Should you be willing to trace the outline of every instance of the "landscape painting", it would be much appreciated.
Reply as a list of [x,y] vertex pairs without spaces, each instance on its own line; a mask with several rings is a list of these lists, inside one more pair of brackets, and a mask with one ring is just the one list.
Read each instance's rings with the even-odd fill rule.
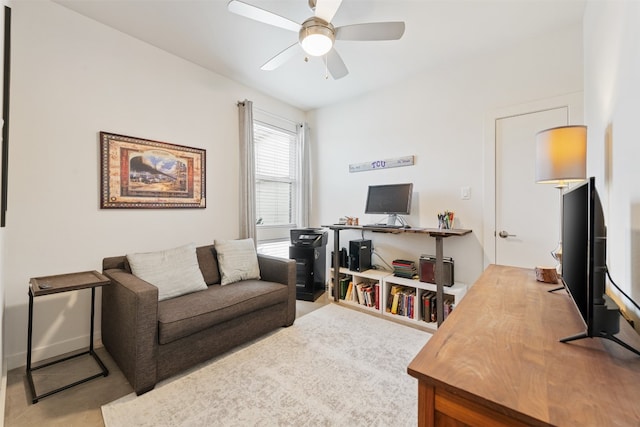
[[101,169],[101,208],[206,208],[205,185],[205,150],[162,142],[108,133],[100,131]]

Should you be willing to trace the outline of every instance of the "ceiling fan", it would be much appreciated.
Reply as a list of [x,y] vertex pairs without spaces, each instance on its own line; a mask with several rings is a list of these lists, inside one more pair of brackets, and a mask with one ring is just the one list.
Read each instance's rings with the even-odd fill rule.
[[231,0],[228,4],[228,11],[264,23],[298,33],[298,41],[285,49],[267,61],[260,69],[265,70],[274,70],[299,53],[301,49],[310,56],[323,56],[328,71],[334,79],[340,79],[348,74],[347,68],[334,46],[335,40],[366,41],[399,40],[404,33],[405,27],[404,22],[383,22],[358,24],[335,27],[330,23],[343,0],[308,0],[309,6],[315,14],[300,24],[271,12],[238,0]]

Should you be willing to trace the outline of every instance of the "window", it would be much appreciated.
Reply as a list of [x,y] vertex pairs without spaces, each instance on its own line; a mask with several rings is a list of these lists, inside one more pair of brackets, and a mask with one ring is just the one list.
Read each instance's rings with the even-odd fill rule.
[[289,230],[296,227],[298,215],[298,150],[297,137],[294,125],[292,130],[285,129],[254,119],[254,138],[256,193],[256,218],[258,251],[288,258]]

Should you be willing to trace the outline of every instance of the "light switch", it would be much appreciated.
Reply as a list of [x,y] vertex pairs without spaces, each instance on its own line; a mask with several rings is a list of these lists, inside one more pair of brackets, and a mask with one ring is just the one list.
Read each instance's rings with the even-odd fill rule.
[[470,194],[470,187],[468,187],[464,186],[466,187],[461,187],[461,199],[464,200],[469,200],[471,195]]

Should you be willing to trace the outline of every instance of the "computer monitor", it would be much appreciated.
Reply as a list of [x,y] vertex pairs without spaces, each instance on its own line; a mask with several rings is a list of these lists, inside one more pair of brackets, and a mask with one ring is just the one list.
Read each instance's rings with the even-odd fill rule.
[[373,185],[368,187],[367,199],[365,209],[365,214],[384,214],[389,216],[387,224],[391,225],[395,224],[398,215],[408,215],[410,214],[413,183],[403,183],[401,184]]

